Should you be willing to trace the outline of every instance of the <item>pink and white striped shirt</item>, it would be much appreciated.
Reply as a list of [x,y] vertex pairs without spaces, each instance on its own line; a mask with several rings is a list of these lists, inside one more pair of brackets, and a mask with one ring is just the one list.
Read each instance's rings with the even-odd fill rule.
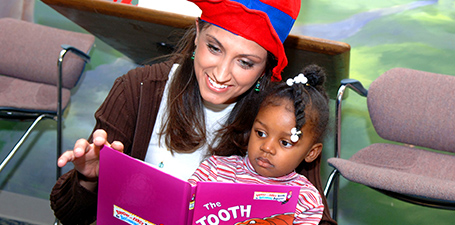
[[226,157],[220,156],[212,156],[204,161],[194,173],[189,180],[190,183],[194,184],[199,181],[223,182],[232,183],[244,183],[267,184],[281,185],[300,186],[299,200],[296,209],[294,217],[295,217],[293,224],[318,225],[321,220],[324,208],[320,194],[314,186],[306,177],[295,172],[289,174],[281,177],[264,177],[255,172],[248,158],[249,157],[233,156]]

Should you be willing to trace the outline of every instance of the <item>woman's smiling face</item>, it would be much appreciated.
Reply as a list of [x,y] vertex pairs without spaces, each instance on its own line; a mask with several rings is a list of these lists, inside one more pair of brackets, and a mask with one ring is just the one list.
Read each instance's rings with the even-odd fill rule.
[[256,43],[218,27],[214,25],[210,25],[202,30],[197,29],[197,35],[195,41],[196,46],[194,61],[194,68],[200,91],[203,99],[213,104],[223,104],[236,102],[237,98],[251,88],[254,84],[264,72],[266,66],[267,56],[267,51],[262,47]]

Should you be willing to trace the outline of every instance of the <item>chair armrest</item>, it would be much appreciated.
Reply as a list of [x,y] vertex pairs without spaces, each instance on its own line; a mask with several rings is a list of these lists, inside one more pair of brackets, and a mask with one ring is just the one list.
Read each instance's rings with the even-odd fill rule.
[[[67,52],[72,52],[83,60],[87,63],[90,61],[90,57],[84,52],[70,45],[62,44],[62,49],[59,54],[58,63],[57,61],[58,70],[57,89],[58,87],[57,98],[57,150],[57,154],[59,157],[62,153],[63,146],[62,145],[62,117],[63,113],[62,102],[62,94],[63,70],[62,66],[64,57]],[[61,168],[57,167],[57,177],[60,177],[61,173]]]
[[[353,90],[360,95],[366,98],[368,94],[368,90],[364,88],[360,81],[353,79],[342,79],[337,93],[335,114],[335,129],[336,135],[335,139],[334,158],[340,158],[341,152],[341,109],[343,96],[345,91],[347,87]],[[327,183],[324,189],[324,196],[328,197],[330,191],[333,185],[334,191],[333,201],[332,204],[334,208],[337,208],[337,197],[339,186],[339,179],[338,181],[339,171],[336,169],[334,169],[329,176]],[[336,213],[334,213],[332,218],[336,218]]]
[[58,67],[58,77],[57,81],[58,95],[58,104],[57,115],[60,115],[62,111],[61,106],[61,99],[62,79],[62,69],[63,59],[67,52],[72,52],[83,60],[87,63],[90,61],[90,56],[89,56],[84,52],[70,45],[65,44],[61,44],[62,49],[60,52],[57,65]]
[[90,62],[90,56],[89,56],[84,52],[70,45],[62,44],[61,46],[63,50],[61,52],[61,54],[60,54],[62,59],[60,60],[63,60],[63,57],[65,52],[68,51],[70,51],[74,53],[84,60],[86,63]]
[[336,137],[335,142],[334,157],[339,158],[341,153],[341,115],[342,101],[344,93],[347,87],[353,90],[360,95],[366,98],[368,94],[368,90],[364,88],[360,81],[359,81],[355,79],[343,79],[339,87],[336,100],[335,117],[335,127]]
[[360,95],[364,97],[367,97],[368,93],[368,90],[364,88],[360,81],[359,81],[355,79],[344,79],[340,81],[342,82],[341,83],[340,87],[342,86],[346,86],[350,88],[356,92]]
[[62,67],[64,56],[65,56],[67,52],[72,52],[83,60],[87,63],[90,62],[90,56],[88,55],[84,52],[70,45],[64,44],[61,45],[62,49],[59,55],[58,62],[57,67],[58,65],[58,77],[57,81],[58,95],[58,114],[61,113],[61,99],[62,79],[62,73],[63,68]]

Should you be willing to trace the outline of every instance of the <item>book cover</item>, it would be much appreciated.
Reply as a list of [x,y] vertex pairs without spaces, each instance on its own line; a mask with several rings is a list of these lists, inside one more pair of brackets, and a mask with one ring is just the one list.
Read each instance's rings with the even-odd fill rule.
[[105,146],[100,150],[100,162],[98,191],[97,224],[170,225],[218,225],[227,224],[231,225],[250,224],[271,224],[292,224],[294,214],[298,198],[300,187],[294,186],[206,182],[198,182],[197,186],[193,186],[188,182],[163,172],[154,166]]

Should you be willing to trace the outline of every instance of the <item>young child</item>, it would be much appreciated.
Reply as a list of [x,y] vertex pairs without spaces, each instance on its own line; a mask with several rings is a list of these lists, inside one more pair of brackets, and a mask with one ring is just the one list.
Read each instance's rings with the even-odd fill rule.
[[299,75],[292,79],[288,79],[286,83],[278,83],[260,94],[263,99],[250,130],[246,156],[212,156],[202,163],[189,180],[191,184],[201,181],[240,183],[277,184],[300,186],[299,201],[294,216],[294,224],[318,224],[321,219],[324,207],[319,192],[307,178],[294,171],[302,162],[309,163],[316,159],[320,154],[322,149],[322,141],[329,118],[328,98],[324,88],[325,75],[321,68],[313,64],[305,68]]

